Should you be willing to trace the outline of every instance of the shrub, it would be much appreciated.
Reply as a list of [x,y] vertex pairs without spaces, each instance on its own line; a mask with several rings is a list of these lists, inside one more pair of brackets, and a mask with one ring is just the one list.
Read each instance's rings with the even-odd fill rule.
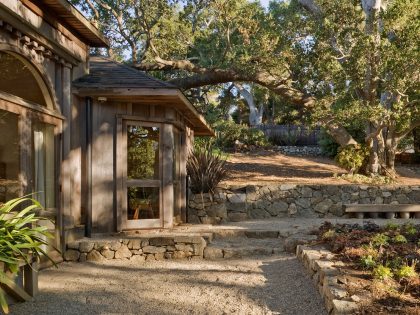
[[376,263],[376,262],[372,256],[373,255],[365,255],[364,257],[363,255],[360,261],[360,265],[361,263],[362,268],[367,269],[373,269],[375,267]]
[[207,147],[197,147],[190,154],[187,161],[187,172],[190,177],[190,186],[193,193],[209,193],[214,194],[218,184],[227,177],[227,171],[225,167],[226,160],[221,157],[220,154],[216,154],[212,152],[211,148]]
[[321,149],[321,153],[326,156],[330,157],[334,157],[338,154],[339,146],[335,141],[328,133],[324,128],[322,128],[320,134],[318,143]]
[[322,239],[325,240],[334,238],[336,236],[336,232],[333,230],[331,229],[327,231],[322,234]]
[[264,132],[263,131],[256,128],[247,128],[242,130],[241,137],[242,140],[239,141],[243,142],[248,145],[252,145],[262,147],[267,146],[269,143],[265,136]]
[[414,263],[410,266],[407,264],[405,264],[399,268],[395,270],[394,271],[396,277],[400,279],[404,279],[402,278],[408,279],[413,278],[417,276],[415,269],[416,264]]
[[347,170],[352,174],[357,173],[364,163],[369,156],[369,153],[367,149],[363,147],[360,148],[353,145],[349,145],[339,150],[339,152],[336,157],[336,160],[339,165]]
[[390,268],[381,264],[379,265],[378,265],[374,268],[372,273],[373,277],[380,280],[384,280],[392,278],[393,274]]
[[398,234],[397,235],[393,237],[392,241],[395,243],[403,244],[407,243],[407,239],[403,236],[405,235]]
[[372,245],[375,247],[385,246],[388,245],[389,238],[386,234],[382,233],[378,233],[374,235],[371,240]]
[[236,140],[237,140],[246,145],[252,145],[262,147],[267,146],[269,143],[262,131],[256,128],[250,128],[246,125],[242,124],[237,124],[230,120],[218,122],[214,127],[217,135],[215,143],[217,147],[222,148],[233,148]]
[[[49,258],[41,247],[48,244],[48,239],[54,237],[47,231],[47,227],[39,225],[39,221],[46,219],[36,216],[36,210],[43,209],[38,201],[28,198],[18,198],[9,201],[0,206],[0,261],[4,263],[7,270],[16,275],[19,269],[19,264],[22,260],[28,263],[33,259],[44,255]],[[9,312],[4,290],[0,287],[0,304],[4,312]],[[13,280],[6,275],[3,270],[0,270],[0,283],[8,285],[12,284]],[[21,210],[18,208],[27,205]]]

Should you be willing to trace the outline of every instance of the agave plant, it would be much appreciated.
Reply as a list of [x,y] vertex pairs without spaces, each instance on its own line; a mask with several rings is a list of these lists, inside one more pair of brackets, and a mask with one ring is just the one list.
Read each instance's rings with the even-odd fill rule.
[[[19,264],[23,261],[29,265],[32,260],[44,255],[50,259],[42,248],[43,245],[48,245],[48,240],[54,237],[47,231],[47,227],[39,225],[39,221],[46,219],[37,216],[35,211],[43,209],[41,205],[38,201],[25,197],[20,198],[14,199],[0,205],[0,260],[4,265],[6,269],[0,269],[0,284],[11,285],[14,280],[4,271],[9,271],[12,275],[16,276],[19,270]],[[5,296],[5,291],[0,287],[0,305],[4,312],[8,314],[8,305]]]
[[214,194],[218,184],[227,177],[227,171],[225,167],[226,160],[222,158],[220,154],[214,154],[209,146],[195,148],[190,154],[187,163],[187,172],[190,177],[190,187],[193,193],[209,193]]

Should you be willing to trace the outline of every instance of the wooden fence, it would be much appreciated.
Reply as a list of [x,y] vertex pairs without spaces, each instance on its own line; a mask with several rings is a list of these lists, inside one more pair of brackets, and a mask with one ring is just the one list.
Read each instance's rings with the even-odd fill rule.
[[257,127],[257,128],[263,131],[267,138],[271,140],[273,144],[278,145],[294,145],[298,146],[309,145],[317,145],[320,138],[320,132],[321,132],[319,127],[313,128],[309,128],[305,126],[289,125],[261,125]]

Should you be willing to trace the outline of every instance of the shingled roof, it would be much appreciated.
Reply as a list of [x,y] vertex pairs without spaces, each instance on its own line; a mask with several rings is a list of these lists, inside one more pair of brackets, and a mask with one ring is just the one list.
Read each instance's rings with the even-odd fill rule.
[[152,77],[143,72],[126,65],[111,60],[103,57],[95,57],[90,57],[90,73],[74,81],[72,86],[87,88],[172,88],[177,89],[177,87],[171,84]]
[[179,89],[174,85],[157,79],[150,76],[143,72],[123,64],[101,57],[91,57],[90,62],[90,73],[73,81],[73,93],[83,97],[104,97],[110,100],[120,100],[134,102],[139,104],[167,106],[176,108],[189,122],[196,135],[214,135],[214,131],[207,124],[203,117]]

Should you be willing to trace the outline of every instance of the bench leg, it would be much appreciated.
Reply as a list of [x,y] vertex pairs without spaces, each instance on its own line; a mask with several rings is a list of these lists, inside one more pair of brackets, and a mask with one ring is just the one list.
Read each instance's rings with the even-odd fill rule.
[[370,214],[370,218],[375,219],[377,219],[379,216],[380,215],[376,212],[371,212]]
[[394,219],[395,217],[395,213],[393,212],[387,212],[386,214],[386,218],[389,219]]
[[356,218],[359,219],[363,219],[364,217],[364,213],[363,212],[360,212],[356,213]]
[[402,219],[409,219],[410,217],[410,213],[408,212],[401,212],[400,215]]

